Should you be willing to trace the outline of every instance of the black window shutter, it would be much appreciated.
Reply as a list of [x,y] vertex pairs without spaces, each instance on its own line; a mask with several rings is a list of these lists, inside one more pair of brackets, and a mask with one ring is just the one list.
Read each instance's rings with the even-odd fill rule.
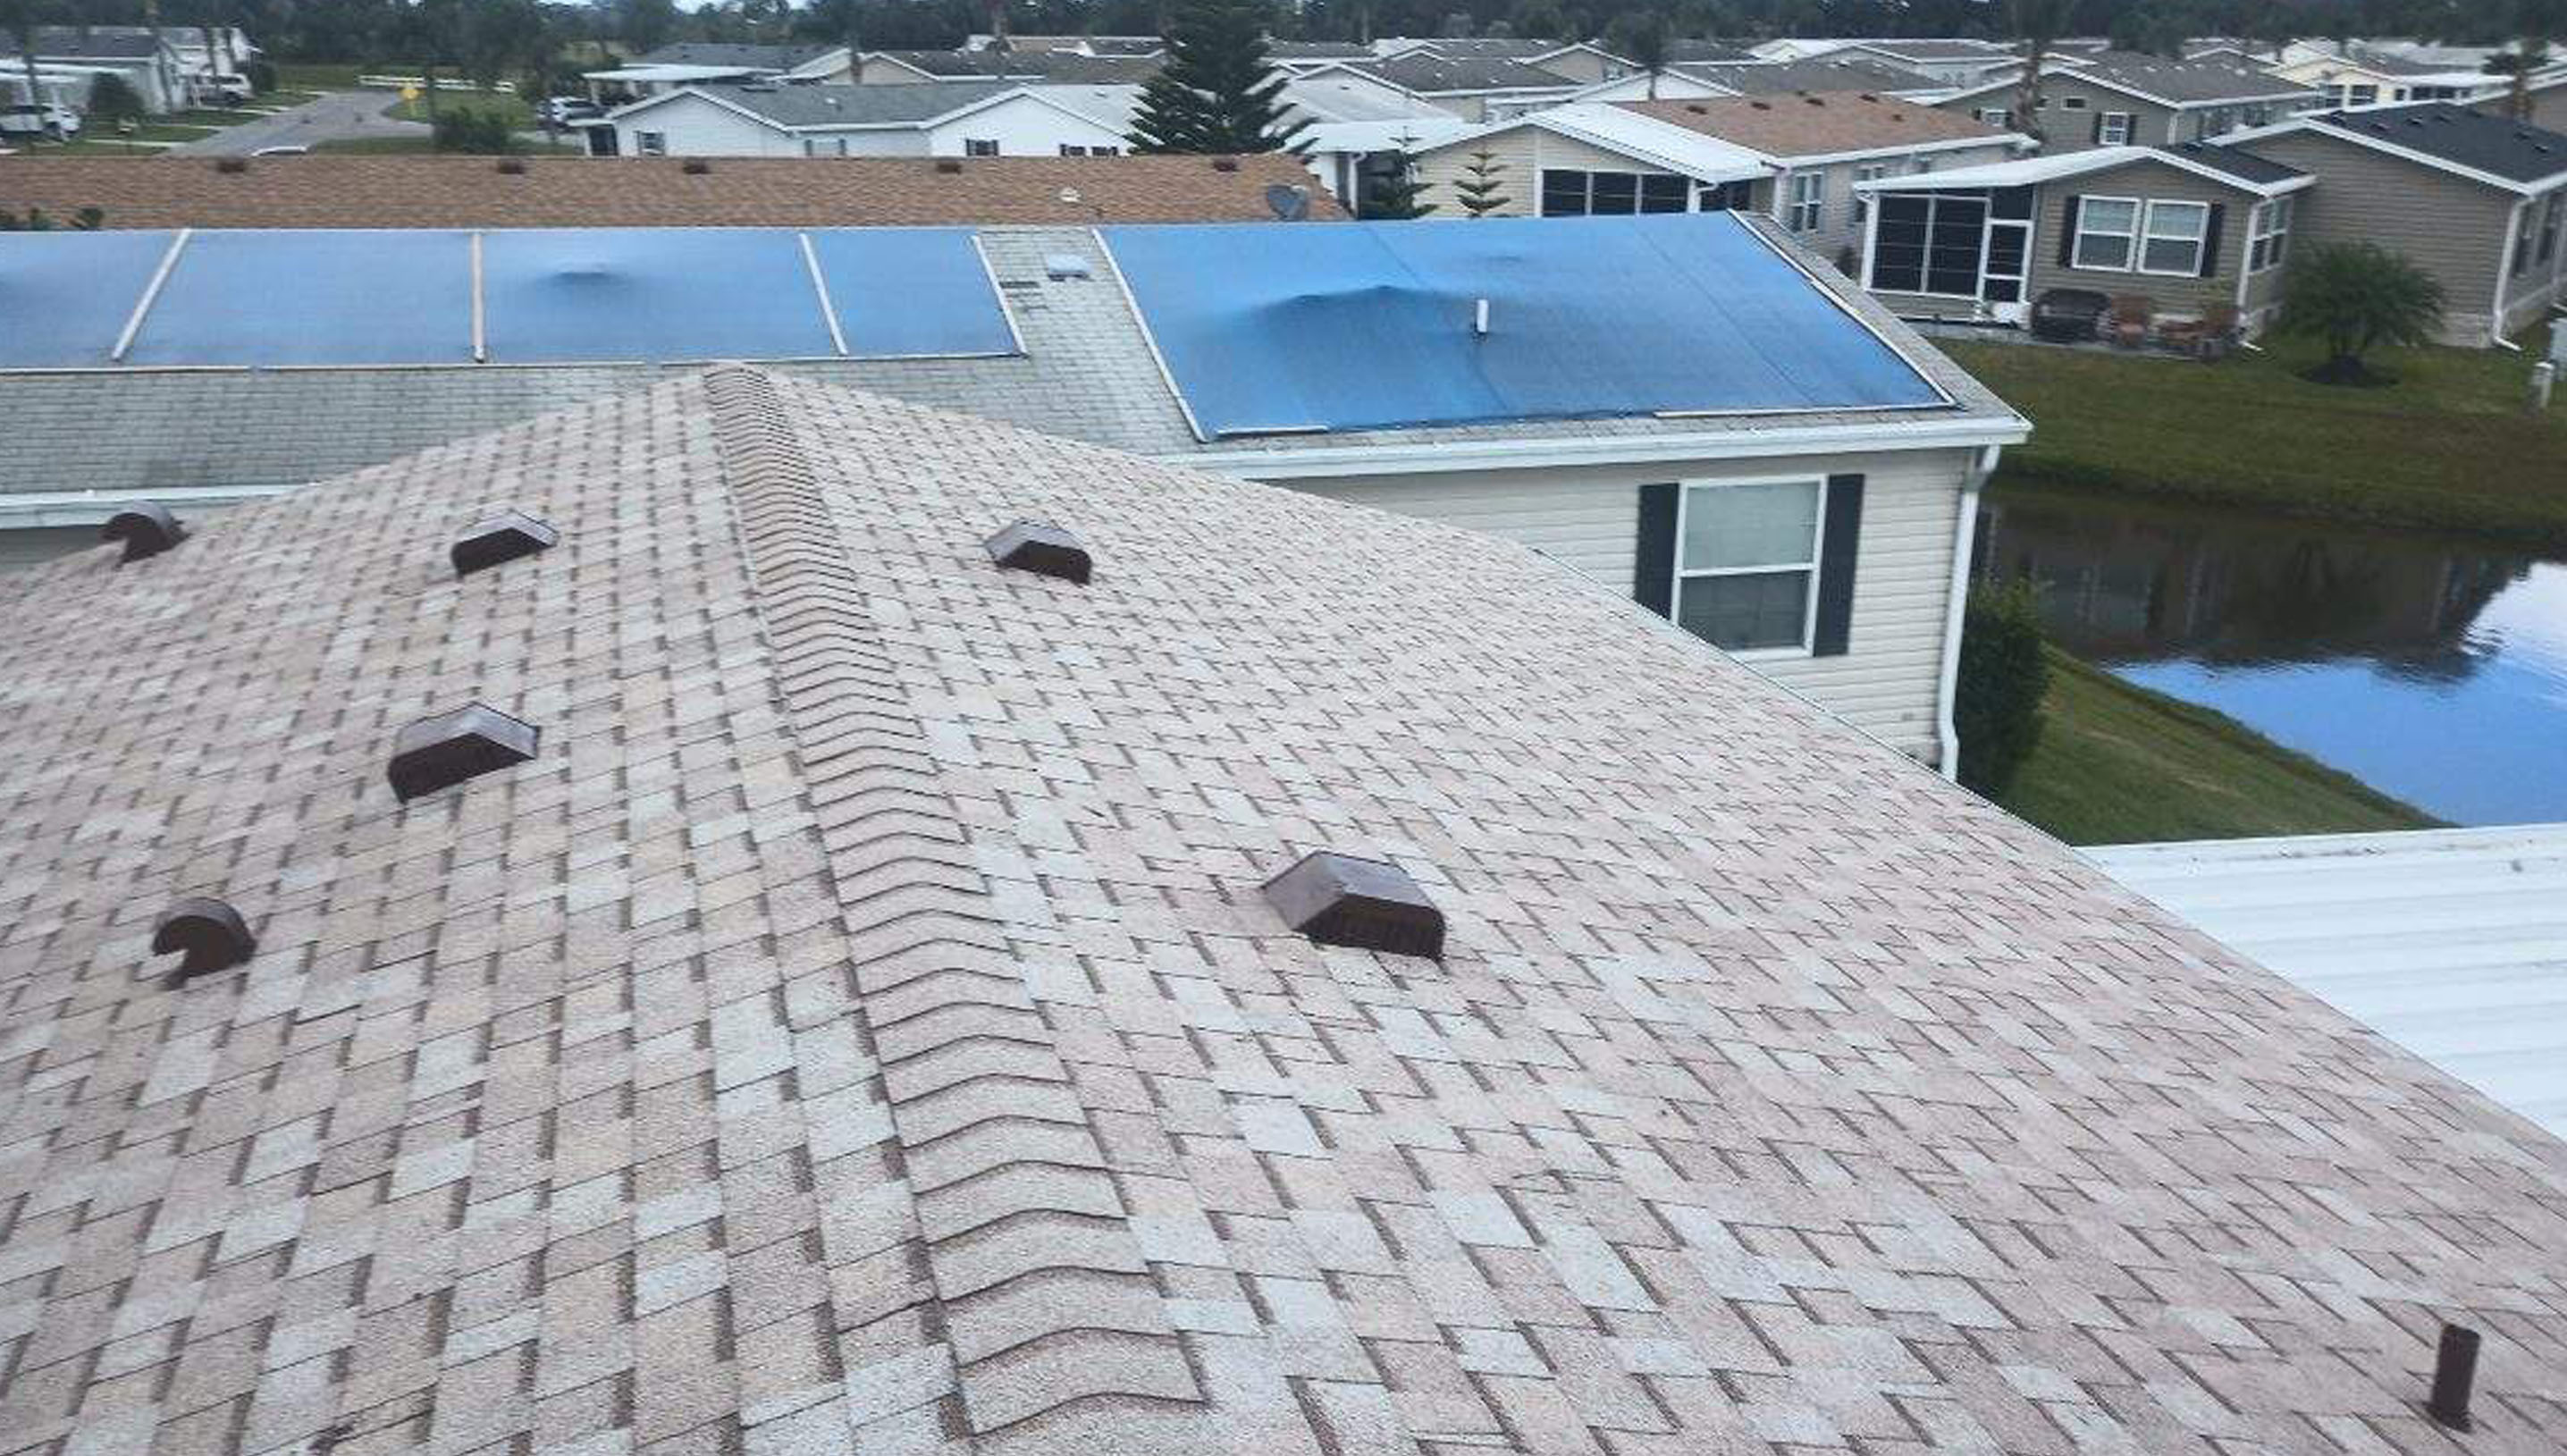
[[2074,259],[2074,250],[2084,199],[2082,195],[2070,195],[2065,204],[2059,244],[2058,264],[2063,267],[2072,266]]
[[1663,617],[1672,614],[1679,485],[1672,483],[1650,483],[1639,486],[1634,568],[1634,598],[1639,604]]
[[2105,113],[2097,110],[2092,119],[2090,142],[2101,145],[2105,122]]
[[2213,202],[2209,205],[2206,218],[2203,253],[2198,273],[2201,278],[2214,277],[2218,274],[2222,241],[2225,204]]
[[1818,596],[1812,654],[1819,657],[1845,655],[1849,651],[1855,572],[1865,477],[1859,473],[1829,476],[1826,491],[1824,537],[1817,584]]

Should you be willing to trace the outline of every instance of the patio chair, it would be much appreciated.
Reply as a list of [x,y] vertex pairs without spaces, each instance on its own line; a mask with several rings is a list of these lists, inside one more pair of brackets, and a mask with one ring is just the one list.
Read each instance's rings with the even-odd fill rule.
[[2115,295],[2107,329],[2107,338],[2120,347],[2136,349],[2144,346],[2148,341],[2155,311],[2152,299],[2143,295]]
[[2241,313],[2233,303],[2220,302],[2209,305],[2198,318],[2167,323],[2159,328],[2159,338],[2167,347],[2208,359],[2224,355],[2234,344],[2240,332]]

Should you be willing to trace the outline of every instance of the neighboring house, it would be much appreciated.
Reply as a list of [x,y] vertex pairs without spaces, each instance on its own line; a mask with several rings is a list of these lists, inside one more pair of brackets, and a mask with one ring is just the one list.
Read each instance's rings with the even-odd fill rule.
[[[495,173],[486,157],[330,154],[248,160],[243,170],[222,170],[223,158],[170,156],[143,168],[122,157],[0,158],[0,210],[41,209],[63,218],[90,204],[103,208],[109,229],[399,229],[728,226],[803,227],[1273,220],[1267,189],[1309,182],[1299,163],[1285,153],[1233,156],[1163,155],[1104,158],[726,158],[690,172],[682,159],[629,158],[610,168],[576,157],[527,157],[513,173]],[[1320,221],[1344,217],[1326,197],[1314,195],[1309,215]]]
[[854,156],[858,155],[1062,156],[1116,155],[1128,147],[1129,124],[1138,89],[1029,86],[1000,82],[942,82],[902,86],[836,86],[824,85],[688,87],[617,110],[587,129],[593,154],[647,156]]
[[1561,42],[1552,40],[1496,38],[1443,39],[1426,40],[1390,53],[1396,55],[1430,53],[1458,61],[1509,61],[1540,68],[1582,86],[1618,79],[1635,71],[1635,63],[1590,42]]
[[845,48],[814,45],[776,45],[688,42],[664,46],[610,68],[582,73],[590,97],[613,106],[664,95],[687,86],[816,79],[833,70],[844,71]]
[[[131,87],[147,113],[160,116],[195,104],[188,67],[173,43],[175,29],[133,26],[35,26],[31,32],[34,55],[49,100],[85,106],[90,88],[98,77],[114,75]],[[23,92],[25,61],[14,31],[0,30],[0,75],[13,74]]]
[[2008,68],[2019,68],[2021,58],[2003,44],[1971,39],[1875,39],[1855,42],[1822,53],[1836,59],[1872,59],[1928,77],[1941,85],[1973,86]]
[[[493,435],[451,420],[428,450],[261,505],[129,566],[109,547],[29,573],[0,594],[0,839],[10,1345],[7,1433],[53,1451],[1038,1456],[1706,1456],[1761,1452],[2555,1453],[2567,1445],[2567,1146],[2112,881],[2074,853],[1522,546],[747,366],[645,377]],[[408,725],[475,703],[523,722],[525,751],[454,751],[429,784],[386,782]],[[500,504],[548,522],[550,548],[456,579],[447,544]],[[2465,1436],[2421,1410],[2445,1319],[2484,1338]],[[1017,520],[1054,524],[1093,562],[1085,584],[994,561],[988,538]],[[2471,954],[2465,900],[2437,952]]]
[[2523,330],[2567,297],[2567,136],[2446,103],[2307,115],[2239,138],[2259,154],[2303,169],[2319,179],[2297,219],[2303,241],[2368,241],[2405,255],[2438,279],[2448,295],[2444,342],[2469,347],[2483,347]]
[[[2313,94],[2263,73],[2213,61],[2181,61],[2127,52],[2106,52],[2072,68],[2044,72],[2041,83],[2045,150],[2060,151],[2096,146],[2162,146],[2214,139],[2234,130],[2264,125],[2317,100]],[[1934,103],[1939,108],[2012,129],[2018,122],[2020,70],[2013,74],[1950,94]]]
[[1472,122],[1494,121],[1565,101],[1583,84],[1555,72],[1504,58],[1454,58],[1423,49],[1367,61],[1344,62],[1304,74],[1319,79],[1340,70],[1373,79]]
[[822,81],[867,85],[892,85],[965,80],[1004,80],[1031,83],[1083,85],[1140,85],[1163,69],[1163,55],[1094,55],[1072,50],[1010,50],[921,51],[866,51],[849,70],[842,50],[835,58],[836,65]]
[[[2536,76],[2527,90],[2532,101],[2528,122],[2550,131],[2567,133],[2567,68],[2556,72]],[[2511,91],[2509,81],[2504,88],[2473,104],[2474,109],[2492,115],[2510,117]]]
[[2278,306],[2284,270],[2317,179],[2289,166],[2229,146],[2186,144],[2178,146],[2094,148],[2044,154],[1946,173],[1886,178],[1863,184],[1872,201],[1863,284],[1903,317],[2026,323],[2029,306],[2052,289],[2077,290],[2138,303],[2158,320],[2227,318],[2251,336]]
[[2501,79],[2485,75],[2482,62],[2492,49],[2458,54],[2355,42],[2346,45],[2287,56],[2270,74],[2318,94],[2317,105],[2339,109],[2414,102],[2473,99],[2501,86]]
[[1674,68],[1677,73],[1702,81],[1729,94],[1759,96],[1859,91],[1928,101],[1948,91],[1948,86],[1903,67],[1870,57],[1831,55],[1812,59],[1776,62],[1686,63]]
[[1316,123],[1365,123],[1417,118],[1468,126],[1449,110],[1377,78],[1359,72],[1334,68],[1287,76],[1278,98],[1289,121],[1306,120]]
[[[1475,126],[1438,109],[1428,108],[1428,114],[1375,121],[1315,122],[1298,134],[1294,149],[1330,195],[1359,213],[1363,199],[1413,165],[1416,152],[1475,131]],[[1500,209],[1511,215],[1516,209]]]
[[1669,64],[1722,63],[1752,62],[1757,59],[1749,49],[1732,42],[1708,39],[1673,38],[1666,42],[1666,56]]
[[1465,218],[1456,186],[1468,177],[1476,156],[1487,153],[1504,179],[1507,202],[1495,216],[1585,216],[1731,209],[1750,207],[1757,186],[1774,175],[1769,157],[1618,106],[1573,103],[1471,129],[1408,148],[1423,189],[1419,200],[1437,205],[1436,218]]
[[1654,77],[1639,72],[1585,87],[1572,94],[1562,104],[1610,103],[1629,101],[1701,99],[1732,96],[1738,93],[1672,65]]
[[1772,173],[1755,183],[1747,205],[1774,217],[1819,255],[1849,266],[1864,237],[1864,203],[1855,186],[1862,180],[1975,165],[2010,158],[2028,144],[2023,137],[1910,101],[1863,92],[1796,96],[1751,97],[1695,102],[1624,103],[1625,111],[1705,136],[1766,160]]
[[1369,59],[1377,54],[1370,46],[1352,42],[1294,41],[1270,39],[1267,43],[1268,59],[1279,67],[1290,71],[1308,70],[1342,61]]
[[[491,428],[665,378],[664,361],[794,357],[793,370],[953,410],[1471,528],[1539,549],[1594,580],[1598,597],[1640,602],[1754,658],[1757,669],[1906,754],[1948,764],[1951,698],[1974,492],[2025,422],[1769,222],[1741,215],[1480,223],[983,228],[975,236],[893,239],[883,267],[864,265],[862,232],[813,233],[848,356],[833,359],[795,240],[743,230],[481,236],[479,273],[464,268],[465,238],[417,240],[402,267],[460,279],[450,310],[385,327],[419,302],[376,308],[381,251],[306,235],[194,232],[121,365],[103,363],[169,242],[151,233],[0,238],[0,256],[70,260],[71,272],[12,272],[21,294],[49,287],[62,331],[98,336],[94,368],[0,373],[0,518],[70,527],[147,495],[194,509],[376,462],[463,429]],[[271,277],[288,255],[311,281],[292,328],[193,330],[192,319],[242,317],[221,280]],[[475,278],[487,280],[488,365],[461,351]],[[161,368],[245,357],[337,361],[317,368]],[[389,354],[413,360],[443,339],[446,363],[388,370],[362,362]],[[26,360],[37,341],[1,336],[0,359]],[[1459,300],[1490,300],[1485,336]],[[949,346],[946,329],[986,321]]]

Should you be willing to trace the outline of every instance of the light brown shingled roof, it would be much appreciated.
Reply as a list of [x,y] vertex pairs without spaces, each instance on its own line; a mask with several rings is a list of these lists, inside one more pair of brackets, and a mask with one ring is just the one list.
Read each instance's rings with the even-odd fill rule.
[[[1347,1456],[1480,1450],[1625,1456],[1831,1451],[2549,1453],[2567,1442],[2567,1149],[2113,886],[2056,844],[1531,552],[1450,530],[735,368],[563,414],[232,513],[147,563],[97,551],[12,580],[0,621],[0,1432],[25,1451]],[[1315,947],[1285,930],[1257,887],[1314,845],[1395,858],[1450,916],[1442,962]],[[401,725],[477,698],[543,728],[535,759],[400,806],[383,778]],[[147,949],[153,916],[182,893],[229,899],[259,936],[247,966],[171,987]],[[2438,1318],[2485,1327],[2479,1431],[2457,1449],[2417,1411]],[[1019,515],[1057,520],[1096,552],[1091,586],[995,569],[981,538]],[[524,507],[562,530],[552,551],[454,581],[446,539],[492,505]]]
[[1979,139],[1995,142],[2008,134],[1969,117],[1937,110],[1919,103],[1866,91],[1797,93],[1692,101],[1663,100],[1616,103],[1628,110],[1742,146],[1781,156],[1815,155]]
[[1264,190],[1278,181],[1309,188],[1313,217],[1345,216],[1300,163],[1281,153],[1239,157],[1228,171],[1203,156],[1080,158],[706,158],[702,175],[677,158],[527,158],[522,174],[502,173],[492,157],[319,155],[251,159],[245,172],[222,173],[211,158],[0,158],[0,208],[23,210],[32,204],[65,219],[87,206],[103,207],[110,227],[477,227],[701,225],[796,226],[1272,220]]

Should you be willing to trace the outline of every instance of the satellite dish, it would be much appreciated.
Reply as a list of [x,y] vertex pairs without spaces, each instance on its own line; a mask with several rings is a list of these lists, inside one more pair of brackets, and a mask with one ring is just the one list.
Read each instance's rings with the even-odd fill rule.
[[1285,221],[1303,220],[1308,214],[1309,194],[1307,187],[1276,182],[1265,189],[1265,200],[1278,219]]

